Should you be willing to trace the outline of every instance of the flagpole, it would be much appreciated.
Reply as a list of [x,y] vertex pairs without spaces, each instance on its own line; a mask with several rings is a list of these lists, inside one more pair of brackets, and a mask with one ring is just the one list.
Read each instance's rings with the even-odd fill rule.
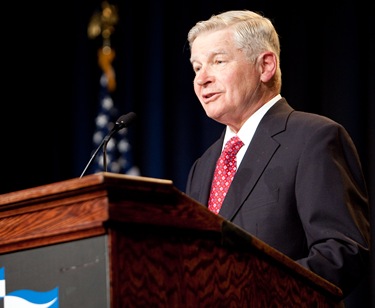
[[[134,175],[140,175],[139,167],[133,166],[132,162],[131,147],[126,137],[127,132],[126,128],[122,129],[110,140],[106,136],[114,134],[111,129],[114,127],[114,121],[119,115],[111,94],[115,91],[117,86],[115,70],[113,64],[116,54],[111,45],[111,36],[115,30],[115,26],[118,22],[118,14],[116,6],[110,4],[105,0],[101,5],[101,10],[94,13],[91,18],[87,30],[88,35],[90,39],[100,38],[102,43],[97,52],[98,60],[98,64],[101,70],[99,97],[99,108],[98,113],[95,119],[96,127],[93,137],[93,142],[96,149],[89,163],[97,156],[93,168],[94,172],[99,172],[103,171],[129,174]],[[100,148],[103,150],[101,155],[97,155]],[[87,166],[82,174],[87,170]]]

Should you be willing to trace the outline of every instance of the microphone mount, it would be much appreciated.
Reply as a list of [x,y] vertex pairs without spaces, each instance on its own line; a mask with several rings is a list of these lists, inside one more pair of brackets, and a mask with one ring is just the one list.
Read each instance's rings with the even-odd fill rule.
[[130,113],[123,115],[119,117],[111,131],[105,137],[95,151],[92,156],[85,168],[80,176],[81,179],[83,176],[101,148],[103,149],[103,162],[104,170],[106,173],[107,169],[107,155],[106,151],[107,145],[112,136],[117,132],[122,129],[129,126],[135,119],[136,118],[136,114],[134,112],[130,112]]

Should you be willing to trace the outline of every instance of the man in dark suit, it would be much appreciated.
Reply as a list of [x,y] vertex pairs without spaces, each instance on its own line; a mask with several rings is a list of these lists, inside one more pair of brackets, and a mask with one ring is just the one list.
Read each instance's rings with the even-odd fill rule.
[[[194,90],[208,116],[227,126],[222,135],[192,166],[187,182],[186,193],[201,203],[210,207],[211,201],[220,208],[218,214],[229,220],[304,266],[340,287],[345,295],[349,294],[361,280],[369,267],[369,249],[370,237],[368,196],[359,158],[353,142],[345,129],[339,124],[323,116],[294,110],[280,94],[281,89],[280,50],[278,35],[269,19],[250,11],[230,11],[212,17],[207,21],[198,22],[189,32],[188,36],[191,52],[191,62],[195,73]],[[233,135],[243,140],[239,151],[235,156],[235,174],[222,203],[215,200],[221,188],[215,188],[213,181],[217,161],[227,160],[219,158],[225,144]]]

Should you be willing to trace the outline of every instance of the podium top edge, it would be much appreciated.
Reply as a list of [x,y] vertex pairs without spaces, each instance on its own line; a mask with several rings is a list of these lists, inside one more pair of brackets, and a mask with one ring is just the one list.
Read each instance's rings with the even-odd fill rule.
[[[113,173],[105,172],[101,172],[91,175],[92,176],[99,176],[103,178],[104,179],[125,179],[142,182],[146,182],[160,184],[169,185],[173,185],[173,181],[171,180],[166,179],[156,178],[141,176],[122,174]],[[89,175],[85,177],[90,177],[90,175]]]
[[104,186],[103,187],[117,183],[121,185],[130,183],[135,184],[142,183],[145,185],[158,186],[159,188],[168,190],[175,189],[173,183],[171,180],[139,176],[112,173],[108,172],[102,172],[84,176],[81,178],[74,178],[38,186],[7,193],[0,195],[0,212],[3,206],[12,204],[45,196],[57,195],[69,193],[73,191],[89,189],[92,187]]

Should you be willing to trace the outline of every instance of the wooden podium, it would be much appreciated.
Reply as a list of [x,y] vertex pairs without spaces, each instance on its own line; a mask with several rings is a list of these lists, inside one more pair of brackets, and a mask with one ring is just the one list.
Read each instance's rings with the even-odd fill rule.
[[8,292],[10,283],[13,289],[34,289],[59,287],[60,307],[99,307],[311,307],[341,307],[342,294],[340,289],[299,265],[287,257],[228,221],[212,213],[206,208],[181,192],[168,180],[104,173],[99,173],[83,177],[0,195],[0,267],[5,267]]

